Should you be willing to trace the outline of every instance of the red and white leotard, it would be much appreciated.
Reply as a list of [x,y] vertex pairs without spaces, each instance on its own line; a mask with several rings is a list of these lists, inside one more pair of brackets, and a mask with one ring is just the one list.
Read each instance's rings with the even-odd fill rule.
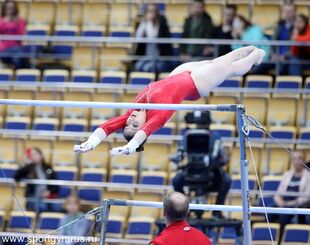
[[[193,80],[190,75],[190,72],[184,72],[182,73],[168,77],[159,81],[150,83],[144,90],[137,95],[134,102],[137,103],[151,103],[174,104],[180,104],[184,100],[197,100],[200,96]],[[140,130],[143,130],[146,134],[148,136],[162,127],[168,121],[175,111],[169,110],[146,110],[146,122]],[[107,136],[113,132],[126,126],[126,121],[133,111],[133,109],[129,109],[124,115],[113,118],[102,124],[100,126],[105,132]]]

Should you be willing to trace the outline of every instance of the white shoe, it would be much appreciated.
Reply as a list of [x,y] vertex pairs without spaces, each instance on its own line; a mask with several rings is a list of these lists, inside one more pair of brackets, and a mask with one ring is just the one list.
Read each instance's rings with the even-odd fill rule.
[[254,64],[254,65],[258,65],[262,63],[263,59],[266,54],[267,53],[263,50],[261,49],[257,49],[254,51],[252,52],[255,52],[257,56],[257,60]]

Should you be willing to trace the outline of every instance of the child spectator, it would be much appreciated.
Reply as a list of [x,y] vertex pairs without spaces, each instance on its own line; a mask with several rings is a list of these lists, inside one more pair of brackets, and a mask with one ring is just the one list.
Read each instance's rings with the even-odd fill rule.
[[[67,213],[60,223],[60,227],[65,225],[81,217],[83,214],[80,210],[80,202],[79,198],[75,195],[70,195],[66,200],[64,206],[65,209]],[[83,218],[76,222],[64,227],[60,230],[60,235],[69,236],[87,236],[90,228],[90,223],[88,219]],[[71,242],[61,242],[58,244],[63,245],[68,245],[81,244],[85,245],[88,243],[82,242],[84,243],[77,242],[79,243]]]

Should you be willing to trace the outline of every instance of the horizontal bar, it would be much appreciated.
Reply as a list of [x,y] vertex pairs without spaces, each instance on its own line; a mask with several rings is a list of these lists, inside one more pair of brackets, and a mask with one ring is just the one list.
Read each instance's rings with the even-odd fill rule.
[[[29,136],[38,136],[54,138],[57,137],[66,137],[71,139],[73,138],[79,140],[82,138],[86,138],[90,136],[92,134],[89,132],[82,132],[60,131],[56,131],[38,130],[34,130],[2,129],[0,127],[0,134],[3,134],[12,136],[16,137]],[[180,141],[184,138],[180,135],[166,135],[154,134],[149,137],[150,140],[159,141]],[[113,133],[104,141],[109,143],[111,139],[122,139],[123,141],[124,137],[123,134],[117,133]]]
[[[18,86],[27,87],[50,88],[79,88],[96,89],[131,90],[139,90],[143,89],[147,85],[123,84],[118,84],[96,83],[89,83],[67,82],[47,82],[41,81],[35,82],[13,81],[0,81],[0,87]],[[242,87],[234,88],[227,88],[217,87],[211,92],[235,93],[289,93],[310,94],[310,88],[298,89],[274,88],[240,88]]]
[[124,43],[128,44],[141,43],[156,43],[161,44],[165,43],[182,44],[200,44],[223,45],[230,45],[235,44],[246,45],[250,43],[252,45],[258,45],[281,46],[310,46],[310,42],[281,41],[275,40],[256,40],[258,41],[251,40],[251,42],[233,39],[217,39],[179,38],[158,38],[118,37],[108,37],[110,36],[102,37],[73,36],[59,36],[37,35],[1,35],[0,40],[8,40],[31,41],[38,41],[42,42],[46,41],[55,42],[65,42],[98,43]]
[[136,103],[124,103],[104,102],[100,102],[66,101],[59,101],[37,100],[32,100],[10,99],[0,99],[0,104],[7,105],[33,106],[38,106],[61,107],[65,107],[88,108],[101,108],[124,109],[138,109],[161,110],[190,110],[213,111],[228,111],[235,112],[238,105],[228,104],[216,105],[184,104],[158,104]]
[[[250,207],[250,212],[253,213],[263,213],[286,214],[290,214],[294,215],[298,214],[303,215],[310,215],[310,209],[302,208],[287,208],[255,207]],[[235,212],[242,212],[242,206],[238,206],[232,205],[233,206],[223,205],[200,204],[190,204],[190,210],[218,211]],[[123,200],[111,199],[111,205],[122,206],[133,206],[142,207],[159,208],[163,208],[163,203],[161,202],[142,201],[130,200]]]

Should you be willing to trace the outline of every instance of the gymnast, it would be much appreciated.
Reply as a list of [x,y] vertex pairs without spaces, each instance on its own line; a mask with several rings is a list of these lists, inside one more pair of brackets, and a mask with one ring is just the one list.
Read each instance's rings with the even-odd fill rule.
[[[135,99],[134,103],[151,103],[174,104],[180,104],[184,100],[196,100],[203,96],[205,96],[214,88],[218,86],[225,80],[231,77],[237,76],[241,76],[248,72],[254,65],[260,65],[266,52],[253,46],[247,46],[235,50],[225,55],[212,60],[208,60],[185,63],[179,66],[170,73],[168,77],[156,82],[150,83],[143,91],[139,93]],[[84,153],[92,150],[110,134],[122,128],[124,137],[128,142],[125,146],[113,148],[110,152],[111,156],[123,155],[127,155],[144,150],[143,145],[151,134],[161,128],[170,118],[175,111],[169,110],[137,110],[129,109],[125,114],[111,119],[99,126],[92,134],[87,141],[79,145],[74,145],[74,151],[78,153]]]

